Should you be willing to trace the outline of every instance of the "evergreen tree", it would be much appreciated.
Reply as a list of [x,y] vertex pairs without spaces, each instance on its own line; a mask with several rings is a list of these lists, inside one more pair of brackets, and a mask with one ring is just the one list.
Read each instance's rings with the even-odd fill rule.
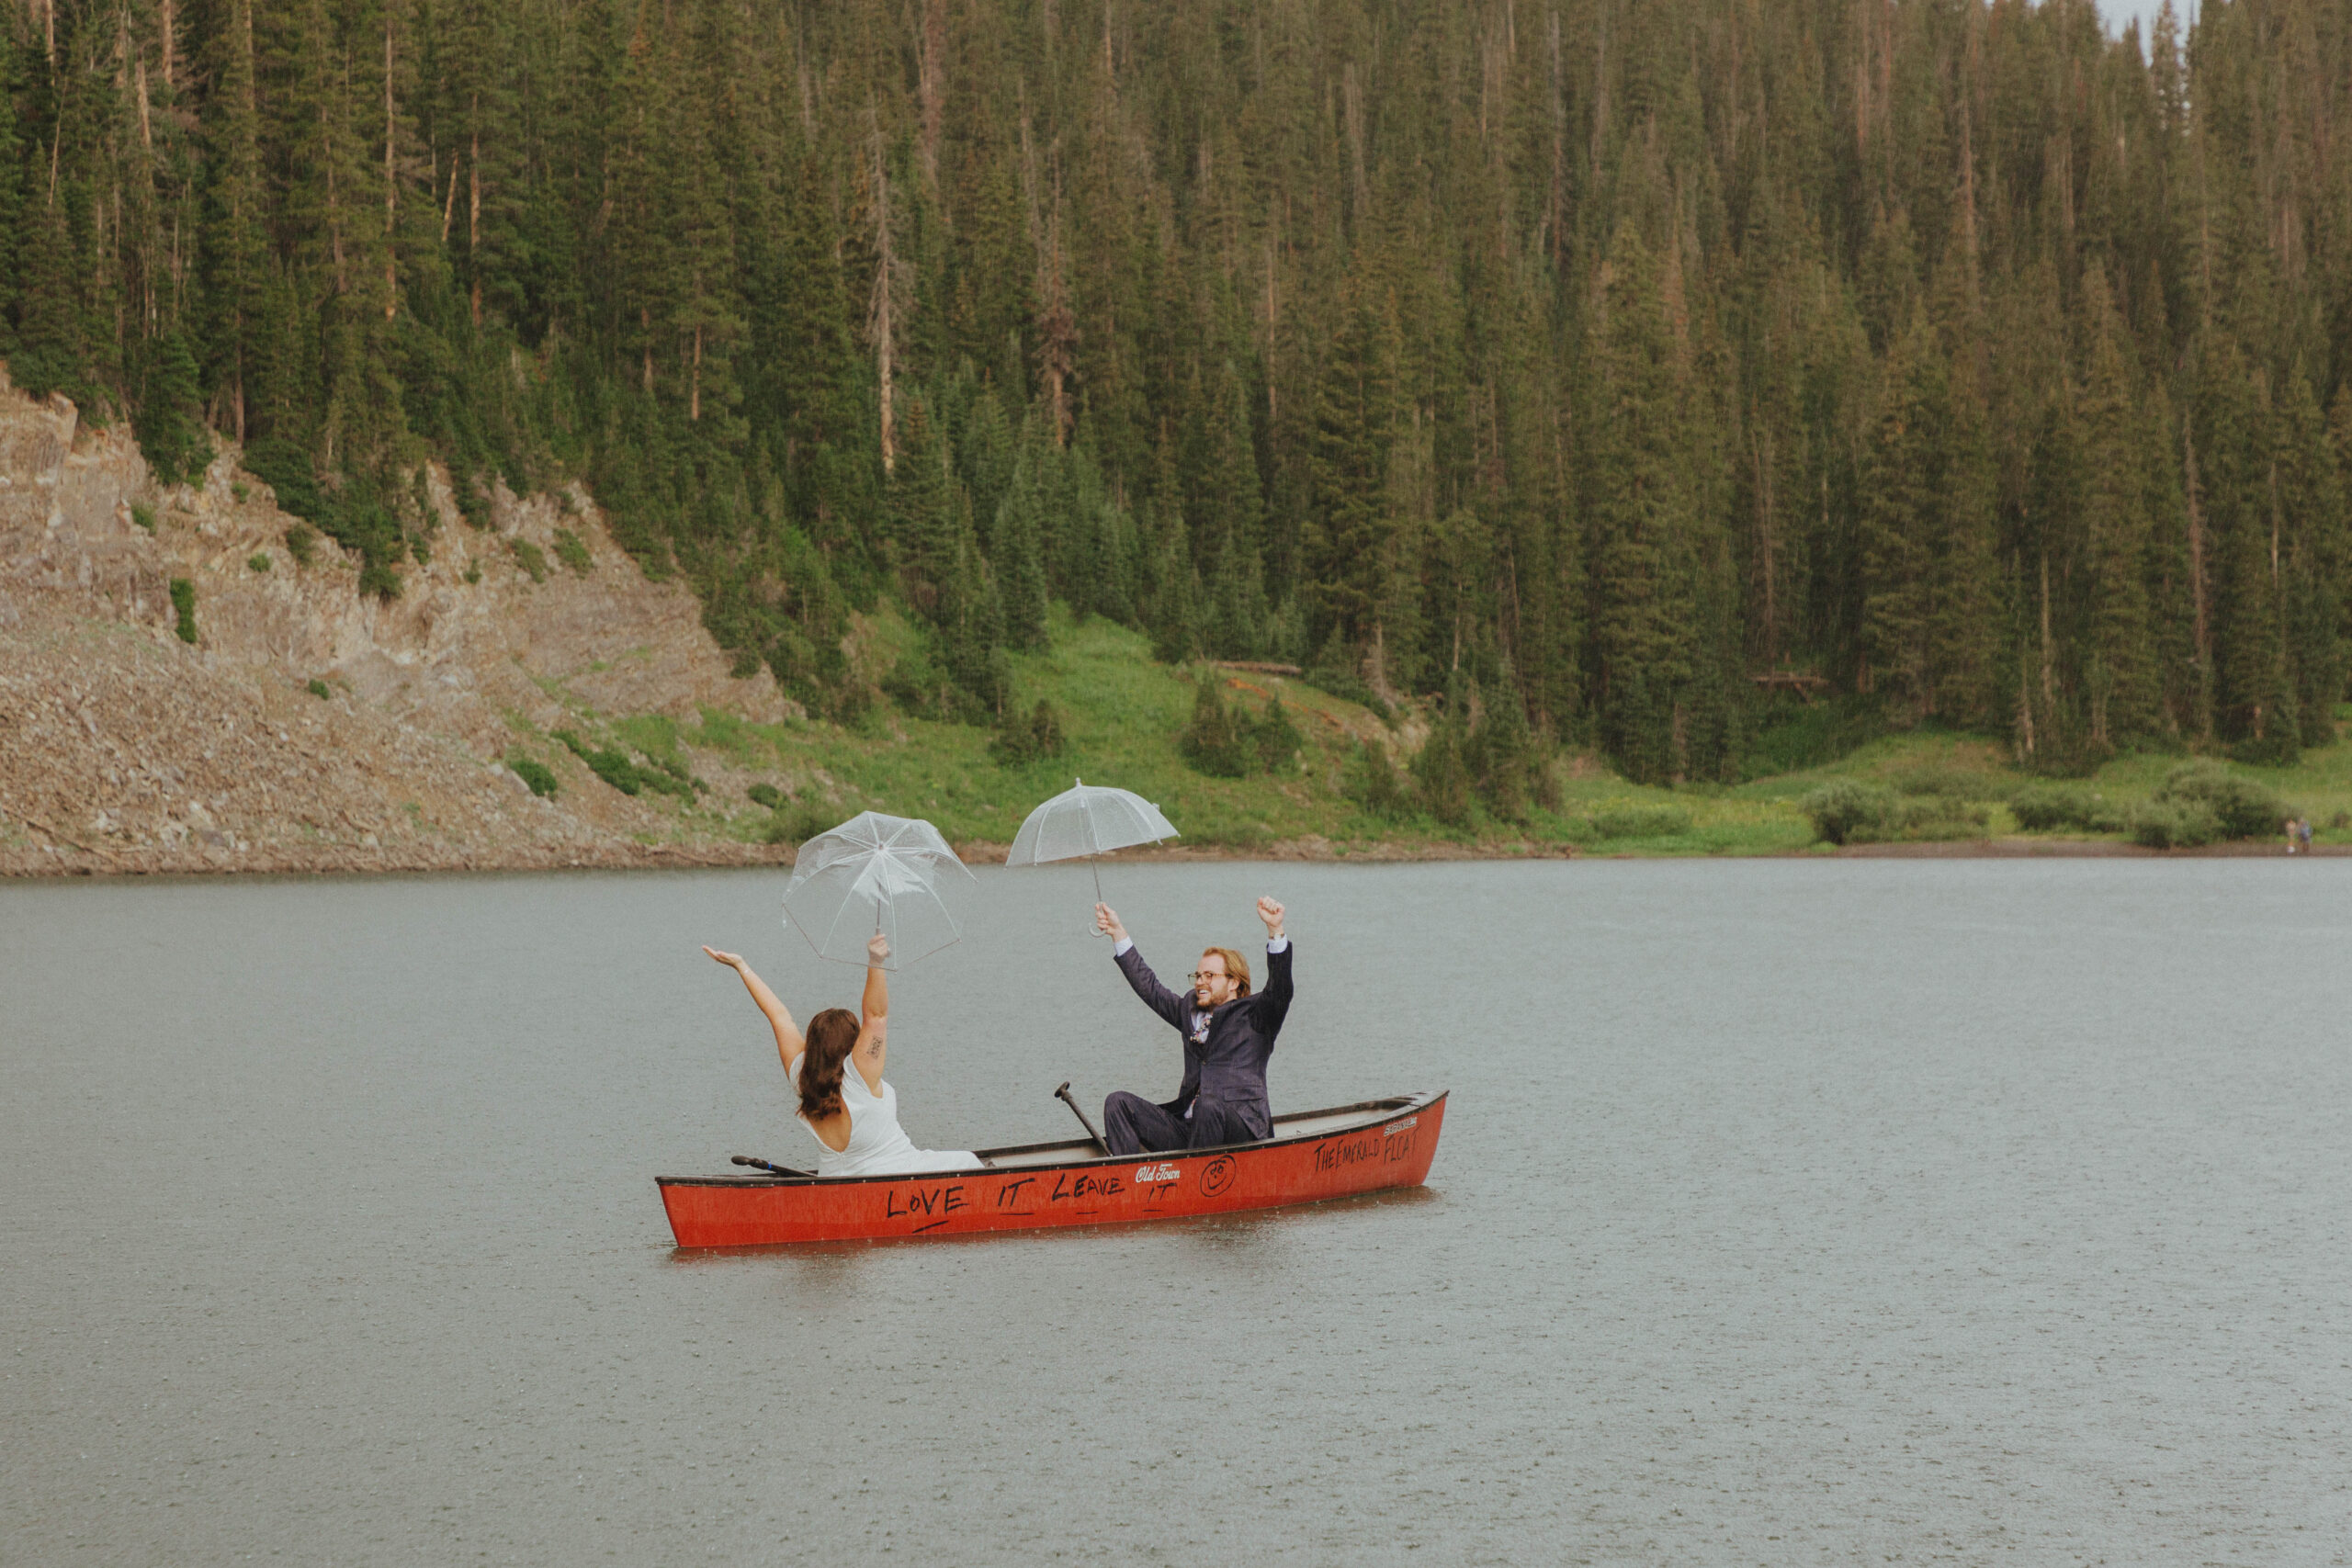
[[2151,636],[2147,568],[2152,537],[2139,433],[2143,422],[2133,402],[2120,333],[2103,270],[2095,266],[2086,273],[2086,310],[2093,335],[2081,408],[2091,604],[2085,658],[2090,740],[2099,748],[2112,747],[2154,731],[2158,694]]
[[1589,473],[1589,553],[1595,598],[1592,620],[1603,742],[1630,777],[1648,782],[1666,780],[1683,770],[1676,720],[1678,702],[1693,672],[1696,609],[1691,593],[1693,540],[1698,525],[1681,400],[1687,394],[1654,254],[1629,222],[1619,227],[1609,254],[1604,317],[1593,352],[1599,369],[1598,437]]
[[212,446],[202,424],[198,370],[184,338],[175,331],[152,341],[147,369],[141,390],[138,433],[141,449],[156,479],[166,485],[198,478],[212,457]]
[[1000,568],[1007,640],[1014,648],[1032,649],[1044,646],[1046,639],[1048,601],[1042,515],[1046,502],[1044,482],[1037,469],[1043,454],[1035,444],[1021,450],[991,532],[991,558]]
[[2274,428],[2271,477],[2278,524],[2286,653],[2291,674],[2295,716],[2300,735],[2311,743],[2334,736],[2334,705],[2345,696],[2346,677],[2343,617],[2347,570],[2352,570],[2352,527],[2335,453],[2309,381],[2298,368],[2287,377]]
[[28,202],[27,220],[17,241],[23,269],[17,281],[11,378],[18,387],[39,398],[59,389],[85,398],[80,374],[87,357],[81,335],[71,245],[63,214],[54,203]]
[[1311,502],[1304,559],[1309,636],[1318,644],[1334,639],[1352,651],[1371,642],[1380,586],[1380,556],[1388,530],[1384,484],[1393,414],[1393,362],[1380,317],[1360,287],[1343,306],[1340,326],[1317,384],[1313,437],[1307,458]]

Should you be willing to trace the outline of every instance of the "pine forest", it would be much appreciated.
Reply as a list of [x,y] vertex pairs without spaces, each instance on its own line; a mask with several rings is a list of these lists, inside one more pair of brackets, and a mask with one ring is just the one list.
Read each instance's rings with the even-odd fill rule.
[[[2084,0],[13,0],[0,20],[0,352],[17,386],[129,424],[160,477],[196,472],[228,441],[282,501],[364,557],[363,592],[390,596],[435,544],[421,475],[439,459],[475,521],[493,493],[584,480],[647,573],[691,583],[722,647],[835,718],[879,699],[974,725],[1006,719],[1008,657],[1044,639],[1054,603],[1143,630],[1161,660],[1282,660],[1336,691],[1429,699],[1498,747],[1593,746],[1636,781],[1733,778],[1774,692],[1801,688],[1883,716],[1997,736],[2026,764],[2063,773],[2143,745],[2283,761],[2333,730],[2352,628],[2352,0],[2234,0],[2110,37]],[[843,638],[880,605],[922,629],[879,694],[851,676]]]

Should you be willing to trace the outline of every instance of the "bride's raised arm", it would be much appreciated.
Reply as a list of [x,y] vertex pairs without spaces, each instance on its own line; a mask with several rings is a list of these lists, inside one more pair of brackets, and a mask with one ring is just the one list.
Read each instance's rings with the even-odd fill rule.
[[774,992],[740,955],[713,949],[706,944],[702,949],[713,960],[735,970],[774,1030],[781,1061],[788,1075],[806,1044],[789,1012]]
[[890,954],[888,940],[878,933],[868,943],[869,964],[861,1003],[861,1029],[851,1057],[870,1092],[879,1096],[886,1061],[888,1003],[887,973],[881,965]]

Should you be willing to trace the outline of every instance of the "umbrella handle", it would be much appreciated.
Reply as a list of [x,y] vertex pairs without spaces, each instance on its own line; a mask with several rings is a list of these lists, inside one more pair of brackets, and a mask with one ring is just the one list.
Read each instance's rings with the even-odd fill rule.
[[[1098,905],[1103,902],[1099,874],[1099,862],[1096,855],[1091,853],[1088,856],[1090,868],[1092,872]],[[1090,923],[1088,932],[1089,937],[1107,938],[1108,933]]]

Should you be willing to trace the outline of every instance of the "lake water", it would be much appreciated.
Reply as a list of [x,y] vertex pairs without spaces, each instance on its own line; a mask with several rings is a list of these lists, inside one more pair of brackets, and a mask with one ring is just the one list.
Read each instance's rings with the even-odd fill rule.
[[[2352,1550],[2352,860],[1114,866],[1104,884],[1164,976],[1210,940],[1245,946],[1260,891],[1291,904],[1299,991],[1272,1072],[1278,1110],[1450,1086],[1445,1134],[1425,1190],[1318,1208],[1094,1232],[729,1254],[673,1250],[651,1178],[808,1156],[763,1021],[698,942],[742,949],[800,1011],[853,999],[855,972],[816,963],[776,926],[779,873],[0,886],[0,1561],[10,1563],[1014,1562],[2343,1562]],[[967,940],[899,977],[890,1072],[916,1141],[945,1148],[1069,1135],[1054,1085],[1172,1092],[1179,1052],[1081,931],[1092,892],[1084,872],[983,872],[965,900]]]

